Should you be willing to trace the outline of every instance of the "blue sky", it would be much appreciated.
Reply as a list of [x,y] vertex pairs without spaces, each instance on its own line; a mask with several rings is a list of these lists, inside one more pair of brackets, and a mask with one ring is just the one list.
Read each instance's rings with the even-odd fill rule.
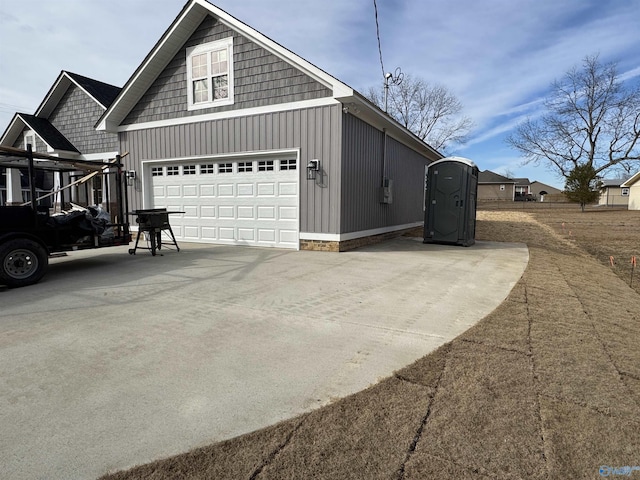
[[[563,181],[542,167],[523,166],[518,154],[504,143],[504,139],[523,118],[539,116],[548,85],[588,55],[599,54],[602,61],[617,61],[620,75],[629,82],[640,82],[640,0],[377,0],[384,65],[388,72],[400,67],[404,72],[447,87],[463,102],[464,112],[476,124],[468,144],[452,153],[474,160],[482,170],[505,171],[562,188]],[[15,111],[33,113],[62,69],[120,86],[124,84],[182,8],[184,0],[0,0],[0,128],[3,132]],[[361,92],[382,83],[372,0],[214,0],[214,4]]]

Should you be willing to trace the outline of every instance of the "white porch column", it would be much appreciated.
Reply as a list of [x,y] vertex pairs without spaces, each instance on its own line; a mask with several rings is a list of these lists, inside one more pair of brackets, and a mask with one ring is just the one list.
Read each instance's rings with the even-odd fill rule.
[[22,194],[21,179],[20,171],[16,169],[6,168],[7,205],[17,204],[21,204],[24,202]]

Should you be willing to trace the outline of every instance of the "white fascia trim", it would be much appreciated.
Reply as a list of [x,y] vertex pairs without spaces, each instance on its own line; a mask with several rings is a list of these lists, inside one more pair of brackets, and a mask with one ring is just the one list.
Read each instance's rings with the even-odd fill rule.
[[325,86],[332,89],[334,97],[339,98],[353,96],[353,90],[347,85],[341,82],[321,69],[302,58],[226,12],[211,4],[204,0],[193,0],[210,11],[228,26],[248,37],[253,41],[267,50],[272,52],[294,65],[311,77]]
[[352,232],[343,234],[329,234],[306,232],[299,232],[300,240],[336,241],[343,241],[383,234],[395,231],[413,228],[424,225],[424,222],[417,222],[409,224],[392,226],[356,232]]
[[245,151],[234,153],[228,153],[201,155],[197,156],[175,157],[170,157],[161,159],[145,160],[141,160],[142,165],[160,163],[173,162],[177,163],[191,161],[212,160],[216,160],[232,159],[240,157],[280,157],[284,156],[298,159],[300,151],[299,149],[280,149],[278,150]]
[[79,157],[81,160],[94,161],[101,161],[116,158],[117,155],[119,155],[119,152],[116,151],[112,152],[108,152],[88,154],[84,154]]
[[119,126],[116,132],[121,132],[132,131],[163,127],[198,123],[223,119],[244,117],[268,113],[273,113],[291,110],[296,110],[341,104],[332,97],[325,97],[323,98],[297,102],[263,106],[259,107],[219,112],[170,119]]

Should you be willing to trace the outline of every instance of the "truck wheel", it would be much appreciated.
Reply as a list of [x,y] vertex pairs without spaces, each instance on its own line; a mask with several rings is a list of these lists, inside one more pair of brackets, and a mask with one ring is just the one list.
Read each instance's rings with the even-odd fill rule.
[[19,238],[10,240],[0,246],[0,283],[12,287],[19,287],[37,283],[43,276],[46,272],[48,265],[48,256],[46,250],[38,243],[29,239]]

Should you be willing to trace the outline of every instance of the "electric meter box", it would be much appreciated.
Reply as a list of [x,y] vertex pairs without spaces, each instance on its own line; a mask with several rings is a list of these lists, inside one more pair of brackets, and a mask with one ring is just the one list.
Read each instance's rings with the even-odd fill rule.
[[437,243],[470,246],[475,243],[476,213],[478,178],[479,169],[471,160],[460,157],[448,157],[432,163],[427,167],[425,187],[425,204],[424,243]]

